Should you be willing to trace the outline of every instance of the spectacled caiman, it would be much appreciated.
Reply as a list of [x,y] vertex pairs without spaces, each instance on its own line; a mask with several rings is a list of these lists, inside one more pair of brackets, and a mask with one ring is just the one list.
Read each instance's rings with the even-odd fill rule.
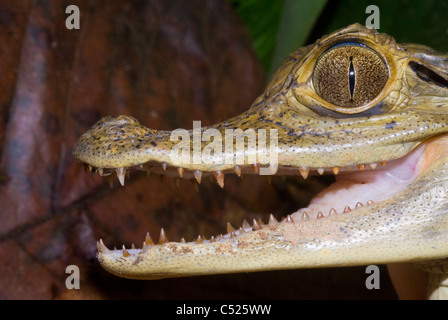
[[[207,240],[200,237],[194,242],[168,242],[162,228],[158,245],[147,234],[142,249],[109,250],[100,239],[98,243],[98,260],[107,271],[125,278],[144,279],[284,269],[347,266],[404,262],[414,262],[429,274],[428,298],[448,298],[448,54],[442,54],[422,45],[397,43],[391,36],[354,24],[333,33],[291,54],[278,69],[264,92],[245,113],[215,125],[199,129],[199,134],[213,128],[224,136],[227,129],[276,130],[278,137],[275,152],[278,165],[277,175],[299,175],[306,179],[310,175],[334,174],[337,181],[313,198],[307,208],[302,208],[278,222],[271,214],[268,224],[254,220],[251,226],[246,220],[238,230],[228,224],[227,233]],[[129,169],[136,169],[200,181],[205,175],[213,175],[223,188],[225,174],[258,173],[267,166],[261,163],[261,151],[257,149],[255,159],[248,156],[248,141],[244,139],[247,153],[238,153],[236,140],[232,140],[234,148],[223,149],[223,155],[234,159],[243,154],[244,164],[213,162],[213,152],[201,157],[199,161],[186,161],[180,166],[176,158],[170,157],[170,151],[178,142],[170,138],[172,132],[148,129],[128,115],[102,118],[78,140],[73,150],[74,157],[94,172],[103,176],[116,174],[122,186]],[[191,139],[187,147],[204,152],[210,142],[194,140],[196,132],[189,130],[186,137]],[[274,142],[271,136],[267,143]]]

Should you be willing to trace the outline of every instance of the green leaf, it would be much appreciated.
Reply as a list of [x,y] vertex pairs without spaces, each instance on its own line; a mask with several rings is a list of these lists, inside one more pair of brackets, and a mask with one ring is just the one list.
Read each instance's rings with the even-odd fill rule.
[[304,45],[315,23],[326,4],[327,0],[286,0],[284,6],[277,37],[275,51],[271,65],[269,75],[271,75],[278,67],[285,58],[292,52]]
[[254,47],[266,71],[271,75],[286,56],[303,45],[313,43],[319,38],[336,30],[357,22],[364,25],[370,14],[365,12],[368,5],[375,5],[379,8],[380,16],[380,27],[379,31],[391,35],[400,43],[410,42],[427,45],[443,52],[448,52],[448,1],[430,0],[336,0],[329,1],[323,0],[229,0],[245,21],[253,40]]
[[284,6],[284,0],[228,0],[230,2],[245,22],[252,39],[254,48],[265,70],[269,70],[274,53],[276,41],[278,33],[278,29]]

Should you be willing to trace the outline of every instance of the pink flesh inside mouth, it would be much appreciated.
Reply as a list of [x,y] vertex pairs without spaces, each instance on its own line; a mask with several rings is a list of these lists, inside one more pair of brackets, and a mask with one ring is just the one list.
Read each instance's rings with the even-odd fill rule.
[[307,208],[302,208],[291,215],[294,221],[298,221],[303,220],[304,214],[311,219],[316,219],[320,213],[324,216],[328,216],[331,211],[334,213],[342,213],[349,206],[350,210],[354,210],[359,203],[365,206],[369,201],[378,202],[392,197],[392,196],[405,188],[417,178],[420,173],[424,156],[425,145],[421,145],[405,157],[388,162],[384,167],[380,166],[374,170],[361,171],[341,173],[336,177],[336,181],[328,187],[312,198]]

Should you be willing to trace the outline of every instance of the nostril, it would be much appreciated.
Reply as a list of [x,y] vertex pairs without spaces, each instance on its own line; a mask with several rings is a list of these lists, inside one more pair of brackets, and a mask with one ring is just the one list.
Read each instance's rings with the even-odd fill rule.
[[444,88],[448,88],[448,79],[445,78],[426,66],[415,61],[411,61],[410,63],[409,61],[409,66],[415,73],[420,79],[426,82],[431,82],[439,86]]

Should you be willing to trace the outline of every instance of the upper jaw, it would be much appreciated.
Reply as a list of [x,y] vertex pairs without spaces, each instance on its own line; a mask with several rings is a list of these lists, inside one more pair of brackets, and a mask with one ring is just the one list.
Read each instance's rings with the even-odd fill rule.
[[[269,167],[271,173],[277,169],[293,168],[316,171],[350,170],[359,166],[373,165],[403,157],[425,140],[447,131],[448,115],[446,111],[448,96],[448,77],[447,56],[437,53],[426,47],[414,45],[400,45],[391,37],[355,24],[322,38],[313,45],[299,49],[284,62],[263,93],[245,113],[215,125],[202,127],[196,122],[186,130],[160,131],[147,128],[131,117],[123,116],[102,118],[74,145],[73,154],[75,158],[101,172],[111,169],[145,166],[158,171],[154,164],[182,169],[187,174],[193,175],[195,171],[210,173],[232,171],[251,166]],[[374,51],[387,66],[388,78],[381,92],[373,99],[360,107],[344,108],[330,103],[317,94],[313,74],[320,56],[343,41],[355,42]],[[240,137],[253,134],[256,143],[261,142],[264,131],[266,147],[247,152],[247,146],[238,147],[237,139],[226,140],[229,132]],[[181,157],[173,153],[173,149],[179,150],[181,138],[187,153]],[[210,149],[222,151],[218,155],[210,153]]]
[[[308,124],[315,119],[297,116],[291,108],[281,110],[283,114],[288,113],[288,120],[270,121],[275,117],[261,109],[252,109],[240,116],[214,126],[196,128],[192,130],[182,130],[182,139],[175,131],[157,131],[146,128],[136,120],[128,116],[108,117],[102,119],[83,135],[73,148],[73,156],[102,174],[120,168],[128,169],[132,167],[170,175],[192,177],[196,171],[212,174],[216,172],[257,173],[264,170],[265,174],[296,174],[309,175],[305,172],[332,173],[375,167],[386,162],[403,157],[425,140],[430,137],[446,130],[442,121],[435,121],[431,115],[427,117],[419,116],[415,127],[409,123],[409,118],[418,118],[415,113],[403,113],[385,116],[376,116],[368,118],[338,119],[325,118],[312,125]],[[252,131],[256,143],[254,152],[249,153],[247,144],[238,149],[237,141]],[[174,157],[172,151],[180,145],[180,141],[187,141],[182,152],[186,157]],[[240,130],[240,137],[231,139],[230,148],[227,139],[228,135],[236,132],[233,128]],[[221,140],[220,144],[213,144],[206,137],[209,132]],[[214,146],[223,151],[220,157],[213,155],[209,149]],[[264,149],[259,147],[263,138],[265,143]],[[388,129],[385,128],[391,123],[395,124]],[[419,130],[423,125],[426,130]]]

